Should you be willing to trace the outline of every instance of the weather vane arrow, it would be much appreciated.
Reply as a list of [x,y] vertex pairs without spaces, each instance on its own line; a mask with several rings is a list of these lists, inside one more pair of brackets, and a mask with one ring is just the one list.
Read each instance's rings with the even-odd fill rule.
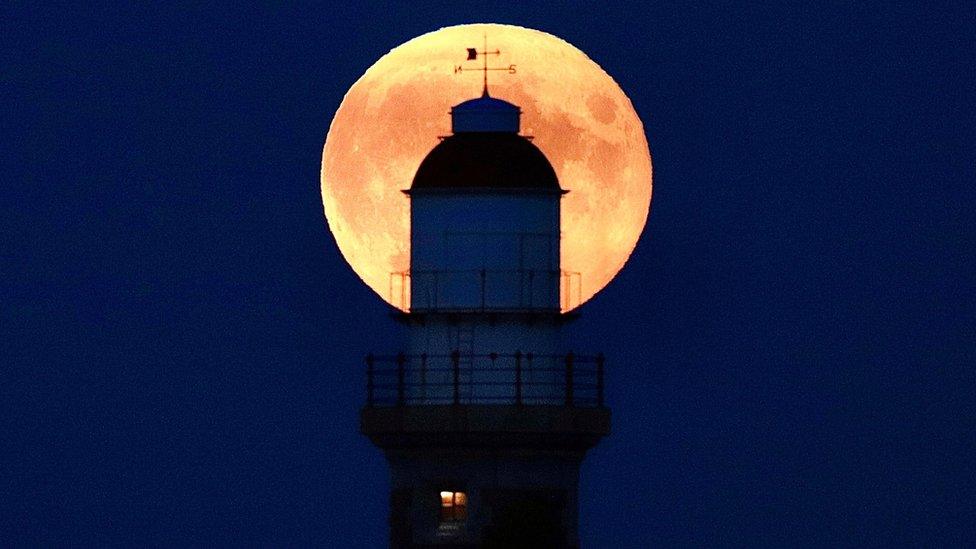
[[[516,74],[516,64],[511,64],[506,67],[488,67],[488,55],[500,55],[500,50],[489,51],[487,48],[487,38],[485,34],[483,48],[480,52],[477,48],[466,48],[467,52],[467,61],[477,60],[480,55],[483,61],[483,66],[479,70],[483,72],[483,97],[488,97],[488,90],[487,79],[488,71],[505,71],[510,74]],[[464,69],[462,65],[457,65],[454,68],[454,74],[462,73]]]

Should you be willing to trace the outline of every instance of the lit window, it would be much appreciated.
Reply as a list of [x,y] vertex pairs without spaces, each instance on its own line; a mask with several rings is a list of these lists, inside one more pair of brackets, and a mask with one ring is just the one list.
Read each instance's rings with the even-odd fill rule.
[[440,498],[441,502],[440,511],[440,518],[442,522],[462,521],[466,519],[467,497],[464,492],[444,491],[440,491]]

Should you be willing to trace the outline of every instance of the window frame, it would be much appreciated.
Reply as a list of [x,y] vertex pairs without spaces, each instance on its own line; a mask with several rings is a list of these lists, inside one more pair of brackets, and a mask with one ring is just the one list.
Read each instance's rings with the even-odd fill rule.
[[[468,497],[466,492],[459,490],[441,490],[438,495],[439,521],[442,524],[464,522],[467,518],[467,514]],[[448,493],[450,496],[450,500],[446,500]]]

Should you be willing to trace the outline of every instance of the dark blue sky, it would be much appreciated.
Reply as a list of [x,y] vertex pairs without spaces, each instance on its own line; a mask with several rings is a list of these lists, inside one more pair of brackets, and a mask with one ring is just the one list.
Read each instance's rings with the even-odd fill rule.
[[974,536],[976,293],[974,10],[965,3],[762,2],[505,5],[466,3],[240,7],[237,3],[182,9],[124,3],[56,9],[7,3],[0,7],[0,167],[0,545],[302,545],[378,547],[386,543],[387,465],[357,429],[365,352],[392,350],[397,326],[342,260],[322,215],[319,193],[320,156],[325,133],[344,92],[377,57],[413,36],[450,24],[485,21],[520,24],[558,34],[589,54],[620,83],[645,123],[656,169],[652,215],[630,263],[574,325],[581,351],[605,351],[615,432],[589,455],[582,474],[582,538],[586,547],[769,545],[958,545]]

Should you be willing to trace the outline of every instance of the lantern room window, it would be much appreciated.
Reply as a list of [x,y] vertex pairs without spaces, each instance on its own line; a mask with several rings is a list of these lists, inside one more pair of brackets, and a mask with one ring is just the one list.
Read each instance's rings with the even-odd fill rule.
[[447,491],[440,491],[440,519],[442,523],[464,521],[467,516],[467,496],[465,492]]

